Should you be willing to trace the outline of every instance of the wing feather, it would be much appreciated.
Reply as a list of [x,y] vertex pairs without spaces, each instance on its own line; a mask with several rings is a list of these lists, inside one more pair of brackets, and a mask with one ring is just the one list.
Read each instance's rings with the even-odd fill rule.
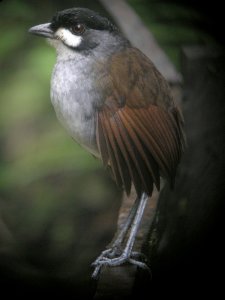
[[160,186],[160,175],[166,177],[173,187],[177,166],[185,146],[185,138],[183,130],[183,120],[179,111],[175,105],[171,96],[169,86],[163,77],[156,69],[149,59],[135,48],[129,48],[111,57],[104,80],[108,85],[103,85],[101,80],[99,84],[103,94],[102,104],[98,106],[96,111],[97,115],[97,124],[96,131],[97,145],[104,164],[110,166],[117,183],[124,186],[127,193],[129,194],[131,187],[131,183],[133,183],[138,195],[145,191],[148,195],[152,195],[153,183],[159,190]]
[[122,112],[122,111],[118,111],[121,116],[121,120],[122,118],[125,127],[129,129],[130,135],[133,141],[136,146],[138,152],[142,158],[148,169],[155,183],[158,190],[160,189],[160,183],[159,172],[158,167],[154,160],[152,156],[143,142],[140,135],[138,135],[134,128],[135,128],[135,124],[132,118],[130,118],[128,114]]
[[[107,127],[105,125],[104,116],[101,114],[99,114],[98,121],[99,121],[99,125],[98,128],[102,128],[103,130],[102,132],[103,134],[97,143],[98,144],[100,145],[100,154],[103,150],[103,141],[104,141],[107,147],[107,151],[109,156],[109,160],[108,163],[112,170],[113,175],[115,180],[116,180],[117,185],[121,186],[122,184],[121,176],[120,175],[117,164],[114,152],[110,143],[109,138],[111,133],[107,131]],[[99,137],[101,133],[99,131],[98,135]]]
[[117,121],[116,123],[117,127],[116,130],[119,130],[121,137],[125,147],[125,151],[127,152],[129,160],[130,170],[130,175],[132,176],[134,185],[139,195],[140,195],[143,190],[147,190],[150,194],[152,191],[152,180],[151,176],[148,171],[146,173],[146,168],[140,156],[135,143],[133,141],[129,131],[129,127],[125,127],[120,117],[119,117],[117,113],[115,116]]

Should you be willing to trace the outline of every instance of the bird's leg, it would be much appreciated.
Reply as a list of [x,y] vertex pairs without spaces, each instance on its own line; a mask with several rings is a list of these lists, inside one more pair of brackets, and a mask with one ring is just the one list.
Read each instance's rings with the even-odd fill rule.
[[137,198],[130,211],[126,219],[124,224],[123,224],[121,229],[118,230],[118,233],[115,240],[113,241],[111,246],[107,249],[103,251],[93,264],[95,264],[99,261],[104,257],[107,257],[112,258],[121,254],[122,244],[124,241],[127,233],[133,221],[137,211],[139,203],[139,198]]
[[[92,264],[96,267],[91,277],[97,277],[100,270],[103,265],[112,266],[118,266],[124,263],[129,262],[143,268],[148,269],[146,264],[133,258],[132,251],[138,229],[141,222],[144,211],[148,198],[147,194],[143,193],[140,199],[137,199],[134,205],[134,209],[132,208],[123,229],[119,234],[116,240],[113,244],[117,245],[122,242],[130,226],[131,225],[131,229],[130,234],[126,243],[125,247],[120,255],[120,256],[112,258],[108,254],[107,250],[103,252],[97,260]],[[133,225],[129,224],[132,222]]]
[[118,247],[120,247],[124,240],[128,231],[129,230],[131,225],[133,221],[138,208],[139,200],[138,198],[137,198],[131,209],[127,218],[126,219],[124,224],[123,224],[121,229],[120,229],[116,238],[112,245],[112,248],[120,246]]

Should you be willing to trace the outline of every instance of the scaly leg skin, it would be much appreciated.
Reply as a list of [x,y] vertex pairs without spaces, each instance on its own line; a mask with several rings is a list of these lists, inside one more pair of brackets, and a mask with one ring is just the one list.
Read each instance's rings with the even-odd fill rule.
[[127,232],[128,232],[133,221],[138,208],[139,203],[139,199],[137,198],[129,213],[129,214],[124,223],[121,229],[118,233],[118,235],[113,243],[111,247],[103,251],[94,262],[92,265],[95,265],[104,258],[113,258],[121,255],[122,251],[122,243],[124,242]]
[[[113,247],[102,252],[102,253],[92,265],[96,267],[91,277],[95,278],[98,277],[100,271],[102,266],[119,266],[125,263],[130,263],[142,268],[150,271],[146,264],[134,258],[138,255],[136,251],[132,253],[132,249],[134,244],[136,235],[140,224],[148,198],[147,194],[143,193],[140,199],[136,200],[134,207],[131,211],[130,215],[127,217],[133,217],[124,224],[127,226],[126,230],[124,229],[122,234],[120,234],[114,244],[121,236],[125,237],[126,233],[130,227],[128,223],[133,221],[130,234],[125,247],[120,256],[115,257],[116,251],[112,251]],[[137,201],[137,208],[134,208]],[[114,253],[114,258],[113,256]]]

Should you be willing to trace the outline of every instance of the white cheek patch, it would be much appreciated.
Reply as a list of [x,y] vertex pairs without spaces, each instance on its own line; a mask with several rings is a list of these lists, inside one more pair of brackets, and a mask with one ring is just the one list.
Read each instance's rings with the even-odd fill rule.
[[73,34],[67,29],[63,28],[59,28],[56,32],[55,35],[58,39],[62,40],[64,44],[69,45],[67,46],[75,48],[77,47],[81,44],[82,40],[82,38],[81,36],[77,36]]

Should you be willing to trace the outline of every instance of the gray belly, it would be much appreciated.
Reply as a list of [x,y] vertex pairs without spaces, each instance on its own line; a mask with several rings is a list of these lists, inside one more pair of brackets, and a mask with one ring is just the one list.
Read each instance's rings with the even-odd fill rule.
[[63,125],[74,139],[91,153],[98,157],[99,155],[96,142],[96,111],[94,107],[95,100],[97,96],[93,85],[93,81],[84,74],[76,69],[76,72],[72,69],[70,65],[65,66],[65,62],[56,65],[52,75],[51,88],[51,100],[58,118]]

